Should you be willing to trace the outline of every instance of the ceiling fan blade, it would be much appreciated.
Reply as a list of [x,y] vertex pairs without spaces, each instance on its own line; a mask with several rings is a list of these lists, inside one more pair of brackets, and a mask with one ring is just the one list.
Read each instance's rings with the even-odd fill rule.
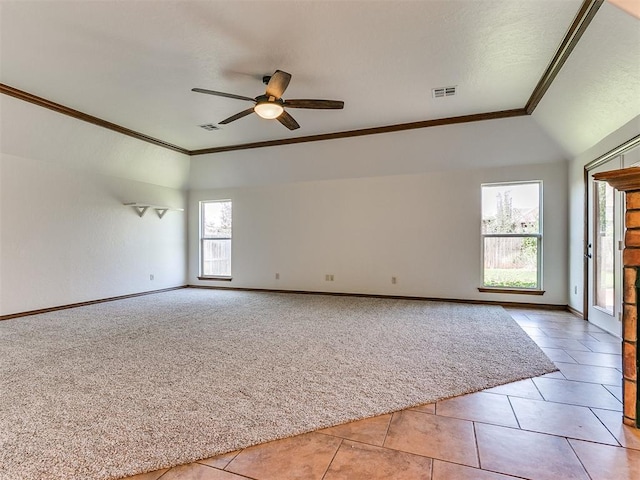
[[198,88],[193,88],[192,91],[200,93],[203,93],[218,96],[242,100],[250,101],[254,103],[256,102],[254,98],[247,97],[228,93],[210,90]]
[[283,113],[279,116],[277,118],[278,121],[290,130],[294,130],[300,128],[300,126],[292,116],[285,111],[283,111]]
[[291,79],[291,74],[280,70],[276,70],[276,71],[271,77],[267,85],[266,91],[266,95],[275,97],[277,99],[281,98],[289,83]]
[[254,112],[254,108],[250,108],[246,110],[245,110],[225,119],[224,120],[219,122],[219,124],[227,124],[244,117]]
[[344,105],[344,101],[327,100],[305,99],[295,99],[291,100],[285,100],[285,106],[289,108],[321,109],[343,109]]

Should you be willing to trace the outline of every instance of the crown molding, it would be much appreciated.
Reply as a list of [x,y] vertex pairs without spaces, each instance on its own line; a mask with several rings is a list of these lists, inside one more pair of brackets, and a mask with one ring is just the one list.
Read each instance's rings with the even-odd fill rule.
[[268,147],[347,138],[395,132],[441,126],[521,116],[526,116],[525,109],[513,109],[508,110],[452,117],[384,126],[307,136],[297,137],[279,140],[265,141],[218,147],[207,148],[189,151],[191,156],[241,150]]
[[18,89],[5,84],[0,83],[0,93],[46,108],[71,117],[126,135],[152,144],[178,152],[186,155],[190,154],[189,150],[153,137],[144,134],[94,116],[85,113]]

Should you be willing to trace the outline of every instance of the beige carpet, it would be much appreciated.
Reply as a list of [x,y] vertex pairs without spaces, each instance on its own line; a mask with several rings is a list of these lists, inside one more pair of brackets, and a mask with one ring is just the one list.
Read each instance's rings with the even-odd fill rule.
[[180,464],[258,443],[440,399],[554,371],[555,367],[501,307],[402,300],[186,289],[0,322],[0,479],[109,479]]

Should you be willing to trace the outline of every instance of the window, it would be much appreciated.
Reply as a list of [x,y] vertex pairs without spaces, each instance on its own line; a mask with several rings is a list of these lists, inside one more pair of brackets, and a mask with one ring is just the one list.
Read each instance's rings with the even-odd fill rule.
[[217,201],[207,201],[201,202],[200,249],[200,256],[201,260],[200,273],[202,277],[215,278],[231,278],[231,252],[232,230],[232,202],[228,200],[221,200]]
[[541,217],[542,181],[521,183],[482,184],[482,252],[483,256],[482,283],[483,287],[502,289],[520,289],[541,290],[541,274],[542,240]]

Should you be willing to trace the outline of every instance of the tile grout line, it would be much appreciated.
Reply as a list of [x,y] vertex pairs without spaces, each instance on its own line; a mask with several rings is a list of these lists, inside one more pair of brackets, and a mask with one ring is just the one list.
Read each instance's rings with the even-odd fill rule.
[[541,378],[539,377],[535,377],[531,379],[531,380],[543,401],[547,402],[548,401],[542,393],[542,392],[538,386],[535,381],[535,378]]
[[[382,447],[386,449],[385,445],[388,435],[393,418],[396,412],[393,412],[390,417],[389,420],[385,433],[382,443]],[[434,405],[434,413],[435,411],[435,403]]]
[[[170,470],[174,467],[170,467],[172,468],[167,469],[167,471],[160,475],[156,480],[162,480],[160,479],[166,475],[166,474],[170,472]],[[121,480],[125,480],[130,477],[125,477]]]
[[341,438],[340,442],[337,447],[335,452],[327,466],[321,478],[322,479],[324,479],[337,455],[337,454],[342,447],[344,443],[344,439]]
[[339,439],[342,440],[340,441],[345,440],[357,443],[361,443],[361,444],[379,448],[384,448],[389,449],[388,447],[384,447],[384,445],[378,445],[373,443],[369,443],[365,441],[359,440],[355,440],[345,437],[328,433],[317,431],[313,431],[313,433]]
[[620,447],[625,448],[620,442],[620,441],[617,437],[600,418],[592,409],[596,407],[588,407],[591,412],[596,418],[604,427],[605,428]]
[[619,387],[622,391],[622,385],[616,385],[600,384],[603,385],[605,389],[606,389],[623,404],[622,399],[618,398],[611,390],[610,388]]
[[[583,365],[578,361],[579,360],[568,352],[575,352],[578,350],[567,350],[563,348],[562,351],[568,355],[569,355],[569,359],[570,357],[575,363],[576,361],[576,365]],[[588,347],[585,345],[586,348],[590,348]],[[560,363],[562,363],[561,361]],[[560,368],[559,366],[558,368]]]
[[589,479],[593,480],[593,478],[585,466],[582,460],[575,450],[571,442],[566,438],[565,439],[569,446],[571,450],[572,451],[582,467],[586,474]]
[[491,473],[502,476],[506,476],[507,479],[512,480],[510,479],[525,480],[531,480],[531,479],[511,473],[507,474],[503,472],[497,470],[485,469],[479,467],[475,467],[465,464],[455,462],[448,460],[438,459],[434,459],[440,462],[449,464],[456,465],[483,472]]
[[[192,464],[194,463],[202,466],[210,468],[214,470],[221,471],[242,477],[243,478],[249,480],[259,480],[258,478],[254,477],[250,477],[243,474],[241,474],[234,472],[225,470],[226,466],[222,469],[208,465],[199,463],[196,461],[197,462],[192,462]],[[228,466],[231,461],[226,465]]]
[[523,430],[519,420],[512,403],[511,401],[511,397],[508,395],[507,394],[507,399],[509,403],[510,407],[515,419],[518,426],[518,429]]
[[472,423],[474,439],[474,443],[476,448],[476,456],[478,463],[478,467],[481,471],[482,469],[482,465],[479,452],[479,445],[477,432],[476,427],[476,423],[474,420]]
[[429,471],[430,475],[429,476],[429,480],[433,480],[433,476],[434,470],[435,459],[431,458],[430,468]]
[[227,471],[226,469],[240,454],[247,448],[241,448],[243,449],[239,449],[235,455],[230,459],[222,470]]
[[596,352],[589,347],[589,346],[584,344],[584,341],[579,341],[579,343],[585,346],[590,352],[596,353],[598,352]]

